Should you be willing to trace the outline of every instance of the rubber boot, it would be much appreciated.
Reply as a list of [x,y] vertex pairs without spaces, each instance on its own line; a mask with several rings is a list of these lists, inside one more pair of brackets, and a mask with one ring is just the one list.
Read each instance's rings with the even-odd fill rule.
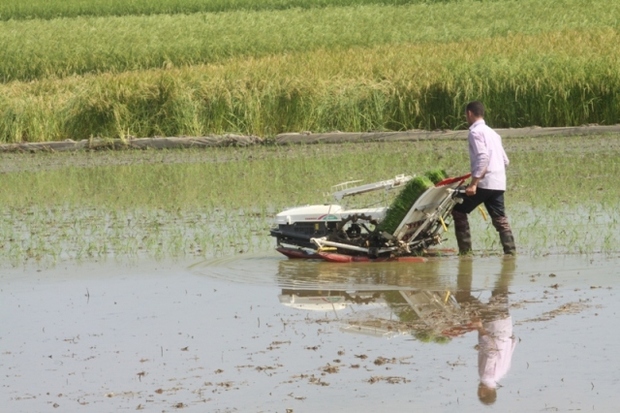
[[507,217],[503,216],[492,218],[492,223],[495,228],[499,233],[500,241],[503,247],[504,254],[511,255],[516,255],[516,247],[513,235]]
[[513,235],[511,231],[500,232],[500,240],[502,244],[504,252],[504,254],[509,255],[516,255],[516,247]]
[[472,253],[472,243],[470,229],[467,214],[452,210],[452,214],[455,228],[455,235],[457,242],[459,250],[459,255],[468,255]]

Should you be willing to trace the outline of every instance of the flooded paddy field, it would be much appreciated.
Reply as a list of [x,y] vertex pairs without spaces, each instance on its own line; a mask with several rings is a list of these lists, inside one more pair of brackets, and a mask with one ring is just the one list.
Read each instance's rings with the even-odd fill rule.
[[[542,411],[616,411],[619,376],[614,367],[620,364],[617,324],[620,252],[619,190],[612,178],[618,175],[620,143],[616,135],[584,137],[505,140],[510,161],[507,207],[520,255],[512,259],[499,256],[500,247],[494,227],[476,212],[471,215],[475,255],[466,259],[449,254],[420,263],[331,264],[324,262],[287,260],[273,250],[275,242],[267,233],[274,215],[286,207],[327,202],[330,186],[351,179],[378,180],[406,172],[421,173],[440,164],[454,175],[468,167],[464,142],[370,143],[363,145],[318,145],[295,147],[231,148],[209,151],[151,151],[108,153],[3,154],[0,175],[0,412],[108,412],[112,411],[283,412],[404,410],[478,412],[482,407],[503,412]],[[456,248],[451,228],[442,247]]]
[[474,322],[484,324],[500,320],[511,334],[506,334],[509,351],[502,350],[499,359],[505,373],[499,380],[495,402],[486,401],[494,411],[615,411],[620,377],[614,367],[620,364],[617,324],[620,256],[612,254],[525,256],[510,258],[495,256],[456,257],[450,255],[420,263],[333,264],[315,261],[287,260],[273,251],[217,258],[159,262],[61,264],[47,270],[27,267],[3,269],[0,279],[0,369],[2,373],[0,392],[4,412],[84,411],[309,412],[320,410],[355,412],[382,409],[391,410],[476,412],[484,407],[479,396],[480,360],[492,358],[480,343]]

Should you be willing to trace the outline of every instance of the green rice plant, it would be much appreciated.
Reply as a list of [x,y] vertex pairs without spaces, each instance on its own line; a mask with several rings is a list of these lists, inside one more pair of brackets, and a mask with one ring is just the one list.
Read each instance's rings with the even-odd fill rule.
[[420,176],[414,178],[408,182],[390,205],[383,220],[378,226],[378,230],[389,234],[393,234],[419,196],[429,188],[433,186],[433,184],[430,179],[425,176]]
[[[479,22],[480,4],[474,0],[431,4],[424,3],[399,6],[374,4],[352,7],[331,7],[319,9],[293,9],[277,11],[253,11],[243,10],[220,13],[169,14],[110,17],[76,17],[71,19],[33,20],[8,20],[0,23],[0,80],[4,82],[107,72],[121,73],[126,71],[187,66],[206,63],[223,63],[235,57],[262,57],[319,50],[342,51],[353,48],[366,48],[407,44],[443,44],[453,42],[464,42],[475,45],[478,40],[500,39],[517,34],[534,36],[571,30],[617,29],[617,17],[620,13],[620,5],[606,0],[594,0],[586,3],[579,0],[560,0],[543,4],[535,0],[524,0],[519,2],[499,1],[485,3],[485,20],[495,22],[481,29]],[[511,44],[511,49],[522,50],[522,45]],[[405,55],[402,59],[410,61],[418,58]],[[429,66],[433,71],[441,66]]]
[[[568,32],[531,36],[515,35],[500,39],[479,40],[473,47],[469,41],[445,44],[400,45],[383,48],[309,52],[258,59],[233,58],[225,64],[176,69],[152,70],[28,82],[14,82],[0,86],[0,141],[11,142],[81,139],[93,136],[123,138],[127,136],[196,135],[230,132],[268,136],[291,131],[354,131],[420,129],[451,129],[464,127],[463,106],[468,100],[482,99],[489,109],[487,120],[492,126],[563,126],[590,123],[608,124],[620,122],[620,74],[614,69],[620,65],[620,57],[612,47],[620,41],[617,31],[602,30],[587,32]],[[403,56],[416,56],[413,62]]]
[[[464,173],[469,166],[466,141],[441,141],[437,142],[379,142],[375,143],[284,147],[225,148],[209,150],[72,153],[6,154],[0,167],[0,215],[0,258],[15,266],[31,260],[47,266],[68,259],[127,259],[144,256],[159,259],[169,257],[211,257],[272,249],[274,242],[266,233],[273,215],[286,207],[323,202],[331,185],[351,179],[363,179],[368,182],[400,174],[433,169],[440,165],[453,175]],[[611,253],[620,249],[620,217],[617,207],[620,188],[607,184],[610,176],[615,176],[620,159],[620,141],[614,136],[506,139],[504,143],[511,162],[508,171],[507,211],[516,237],[520,254]],[[475,250],[499,252],[497,232],[475,211],[470,216]],[[448,232],[446,247],[455,247],[455,242]],[[428,187],[432,181],[422,177]],[[586,154],[590,162],[582,162]]]
[[[453,176],[465,174],[470,169],[466,141],[421,141],[417,142],[366,142],[362,145],[352,143],[339,145],[273,146],[200,150],[58,153],[43,153],[32,156],[24,154],[4,154],[0,170],[0,205],[22,208],[38,204],[52,209],[57,205],[107,206],[113,210],[140,207],[174,211],[234,208],[268,213],[287,206],[328,201],[331,186],[340,182],[357,179],[367,182],[434,169],[439,165]],[[563,204],[578,205],[584,198],[603,205],[615,205],[620,194],[617,186],[607,184],[608,177],[620,174],[620,140],[612,136],[504,139],[504,144],[509,157],[507,203],[553,207]],[[583,158],[587,155],[589,160],[584,168]]]
[[168,14],[186,14],[204,12],[218,13],[237,10],[281,10],[295,8],[318,8],[329,7],[358,6],[368,4],[378,4],[399,5],[436,2],[445,4],[446,0],[342,0],[238,0],[234,1],[218,0],[160,0],[156,2],[148,0],[135,0],[131,1],[115,0],[67,0],[60,2],[50,2],[46,0],[5,0],[0,6],[0,20],[18,19],[52,19],[81,16],[112,16],[135,15]]
[[425,172],[424,176],[428,178],[432,183],[432,184],[436,184],[445,179],[449,176],[448,175],[444,169],[443,169],[435,168],[437,169],[430,170],[426,172]]

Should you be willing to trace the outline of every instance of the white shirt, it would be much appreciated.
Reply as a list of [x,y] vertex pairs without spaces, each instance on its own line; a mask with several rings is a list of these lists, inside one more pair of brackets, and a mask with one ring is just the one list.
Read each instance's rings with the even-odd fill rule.
[[471,172],[472,177],[482,177],[477,186],[480,188],[498,190],[506,190],[506,176],[505,167],[509,164],[509,160],[503,148],[501,138],[494,130],[487,126],[484,120],[480,119],[470,126],[468,136]]
[[510,317],[483,324],[488,334],[484,335],[479,335],[479,347],[478,362],[479,374],[481,383],[490,388],[496,388],[497,384],[505,375],[510,370],[512,356],[516,345],[516,339],[513,335],[512,330],[512,319]]

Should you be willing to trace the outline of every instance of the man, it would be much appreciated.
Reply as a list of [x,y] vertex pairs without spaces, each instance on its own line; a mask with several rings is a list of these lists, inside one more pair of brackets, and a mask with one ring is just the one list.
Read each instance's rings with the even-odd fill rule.
[[501,138],[494,130],[487,126],[484,120],[484,107],[481,102],[473,101],[466,106],[466,118],[469,125],[469,132],[468,136],[471,172],[471,182],[467,187],[463,202],[455,207],[452,214],[454,220],[455,232],[460,254],[466,254],[471,253],[472,247],[470,229],[467,215],[483,202],[499,235],[505,254],[516,255],[515,243],[511,228],[505,213],[504,198],[504,193],[506,189],[506,176],[505,167],[510,163],[503,148]]

